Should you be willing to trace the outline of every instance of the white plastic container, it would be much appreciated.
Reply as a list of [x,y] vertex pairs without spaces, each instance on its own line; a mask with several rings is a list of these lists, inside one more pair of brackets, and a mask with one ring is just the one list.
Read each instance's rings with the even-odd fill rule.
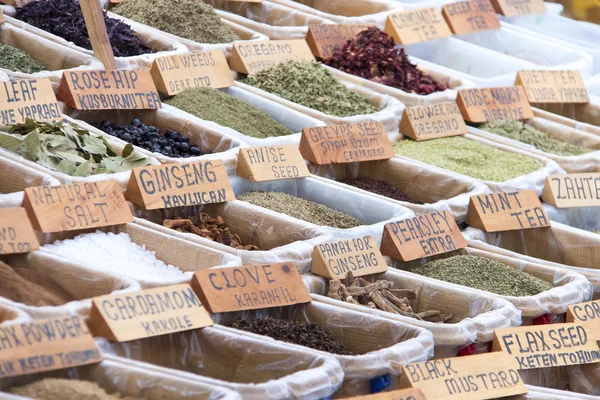
[[[585,80],[586,90],[587,88],[589,94],[591,95],[598,96],[600,97],[600,73],[596,75],[595,75],[586,81]],[[600,42],[600,38],[599,36],[599,40]]]

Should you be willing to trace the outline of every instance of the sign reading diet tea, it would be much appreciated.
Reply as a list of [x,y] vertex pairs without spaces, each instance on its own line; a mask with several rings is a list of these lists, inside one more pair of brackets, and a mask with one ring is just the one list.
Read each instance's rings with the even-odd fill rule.
[[77,110],[104,110],[157,109],[161,107],[161,102],[152,78],[150,71],[140,70],[84,70],[80,71],[64,71],[59,88],[58,99]]
[[586,324],[574,323],[567,323],[563,324],[536,325],[511,328],[495,329],[492,351],[502,351],[513,357],[517,362],[517,368],[521,370],[562,366],[596,363],[600,361],[600,350],[591,330]]
[[306,42],[303,38],[302,40],[279,40],[257,41],[244,41],[234,43],[230,60],[230,64],[231,69],[237,72],[245,74],[253,74],[262,70],[270,68],[282,63],[292,61],[302,62],[315,61],[314,57]]
[[339,240],[316,245],[313,250],[311,272],[317,275],[331,279],[341,279],[345,277],[348,272],[352,272],[354,277],[377,273],[386,272],[388,268],[387,264],[380,251],[374,238],[370,236]]
[[22,80],[12,80],[0,82],[0,126],[25,122],[27,118],[39,121],[53,121],[61,118],[61,111],[49,79],[24,79]]
[[509,356],[500,352],[479,354],[464,357],[459,357],[433,360],[411,364],[403,366],[400,383],[400,387],[409,387],[421,389],[426,399],[460,400],[464,399],[475,400],[493,399],[527,393],[527,390],[517,370],[515,361]]
[[530,103],[589,103],[590,101],[586,87],[579,71],[569,70],[524,70],[517,73],[515,85],[523,86]]
[[542,199],[546,202],[553,205],[558,208],[600,206],[600,173],[575,173],[571,174],[559,174],[549,175],[546,179],[545,185],[542,194]]
[[277,263],[279,264],[248,265],[236,267],[213,268],[199,271],[195,273],[192,279],[192,286],[208,310],[213,313],[236,311],[277,307],[310,302],[311,297],[293,263]]
[[44,319],[20,323],[7,323],[0,327],[0,378],[31,374],[80,366],[101,362],[102,356],[86,326],[85,322],[78,316],[69,316]]
[[468,34],[473,32],[496,29],[501,27],[500,23],[492,4],[489,0],[466,0],[447,4],[442,7],[442,14],[454,34]]
[[30,252],[39,248],[39,242],[36,236],[26,211],[24,208],[0,208],[0,255],[5,254],[23,253]]
[[323,59],[331,57],[336,50],[344,46],[347,40],[354,38],[359,33],[368,29],[372,25],[358,24],[316,24],[308,26],[308,30],[306,38],[309,47],[314,55],[319,58]]
[[514,86],[512,87],[484,88],[476,88],[459,90],[457,98],[457,102],[463,116],[464,120],[471,122],[478,123],[500,119],[516,120],[531,119],[534,115],[524,90],[522,86]]
[[124,342],[144,338],[162,335],[210,326],[214,322],[188,283],[179,285],[162,287],[136,292],[102,296],[93,298],[90,319],[90,328],[95,336],[101,336],[113,341]]
[[118,182],[113,180],[93,182],[80,182],[69,185],[32,187],[25,189],[23,205],[31,217],[35,228],[47,233],[85,229],[129,223],[133,221],[133,215],[122,194]]
[[465,134],[468,130],[457,104],[453,101],[436,104],[405,107],[400,124],[400,132],[405,135],[417,141],[420,141],[444,137],[455,136]]
[[240,148],[238,155],[238,160],[236,174],[245,179],[257,182],[306,177],[310,175],[304,159],[302,157],[297,146],[293,144],[285,145],[263,146]]
[[385,26],[385,32],[393,38],[399,44],[405,45],[443,38],[453,35],[444,18],[438,9],[433,6],[428,8],[424,8],[388,14]]
[[211,160],[180,164],[169,164],[136,168],[132,172],[125,195],[129,201],[147,210],[227,202],[235,199],[234,193],[222,160]]
[[551,226],[550,221],[535,191],[531,190],[521,190],[523,191],[503,192],[471,196],[469,203],[467,217],[467,224],[487,232],[494,232],[527,229],[547,227]]
[[304,159],[316,164],[346,163],[388,159],[396,155],[382,123],[373,121],[366,121],[357,123],[324,126],[303,129],[300,144],[300,151]]
[[521,15],[534,14],[546,14],[546,9],[543,0],[492,0],[492,3],[497,13],[509,17],[513,17]]
[[467,244],[461,232],[449,211],[445,211],[422,215],[385,224],[381,245],[382,254],[397,260],[408,261],[465,248]]
[[208,52],[177,55],[156,58],[153,63],[151,69],[151,74],[155,84],[159,91],[168,95],[175,95],[189,88],[209,87],[216,88],[228,87],[234,85],[234,80],[223,52],[219,50],[208,51]]
[[572,305],[568,306],[566,322],[573,322],[586,324],[591,329],[593,337],[598,341],[600,340],[600,300],[596,300]]

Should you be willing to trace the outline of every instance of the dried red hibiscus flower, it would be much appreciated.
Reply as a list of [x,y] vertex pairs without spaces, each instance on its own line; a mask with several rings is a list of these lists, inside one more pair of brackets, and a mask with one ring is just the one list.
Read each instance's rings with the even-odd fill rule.
[[329,59],[324,60],[324,64],[345,72],[379,83],[397,88],[407,92],[425,95],[448,89],[448,85],[437,81],[431,76],[418,69],[416,65],[411,63],[402,48],[397,48],[392,38],[378,28],[371,27],[346,42],[342,48],[335,51]]

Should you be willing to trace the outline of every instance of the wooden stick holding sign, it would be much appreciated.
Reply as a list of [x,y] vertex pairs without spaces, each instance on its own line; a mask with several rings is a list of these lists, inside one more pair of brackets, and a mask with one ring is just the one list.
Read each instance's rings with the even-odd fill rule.
[[106,70],[112,70],[117,69],[111,44],[108,37],[103,11],[100,4],[97,0],[79,0],[86,25],[94,54],[103,64]]

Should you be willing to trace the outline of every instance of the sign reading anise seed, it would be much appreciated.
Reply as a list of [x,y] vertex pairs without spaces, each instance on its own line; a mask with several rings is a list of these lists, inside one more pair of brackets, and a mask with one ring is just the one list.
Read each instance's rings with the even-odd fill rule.
[[240,148],[238,155],[238,160],[236,174],[245,179],[257,182],[308,177],[310,174],[305,161],[300,153],[297,145],[291,144],[284,145],[262,146]]

